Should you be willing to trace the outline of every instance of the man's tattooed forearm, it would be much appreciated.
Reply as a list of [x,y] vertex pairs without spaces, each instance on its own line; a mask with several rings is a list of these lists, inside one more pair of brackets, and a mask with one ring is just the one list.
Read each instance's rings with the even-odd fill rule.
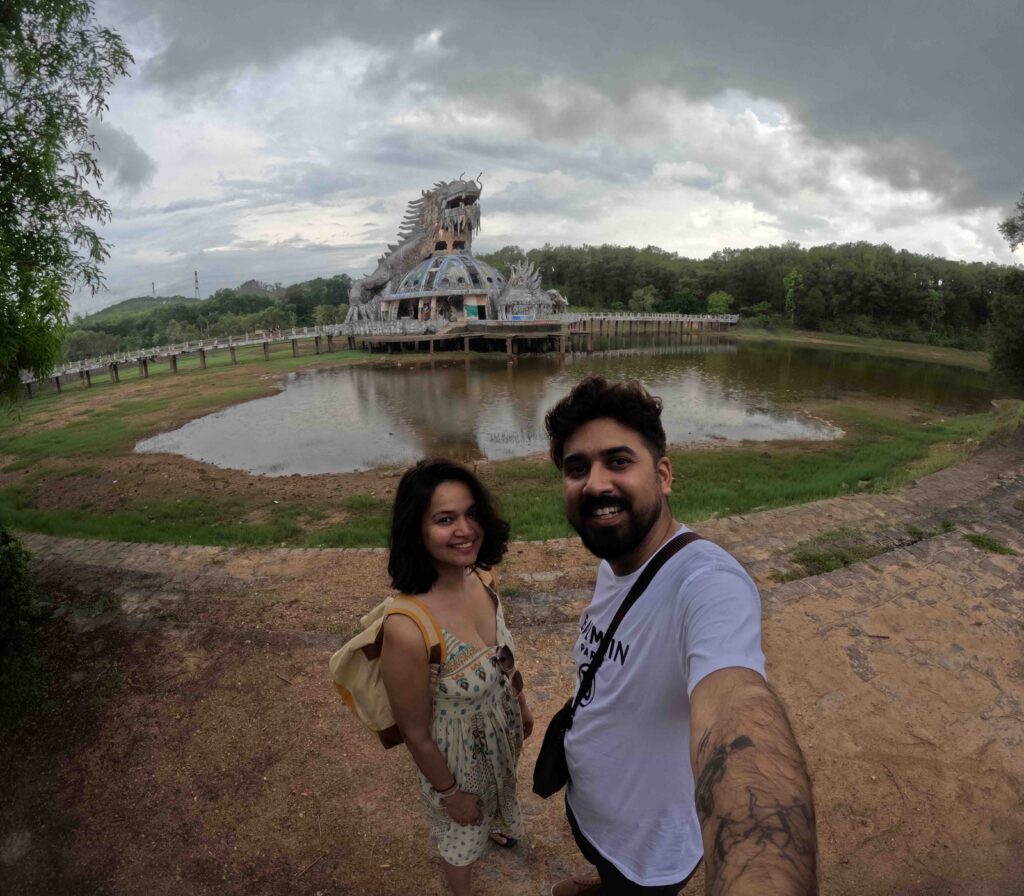
[[710,756],[706,756],[710,731],[706,731],[698,746],[699,775],[696,784],[696,807],[702,827],[715,812],[714,790],[724,777],[726,772],[726,764],[730,755],[739,750],[753,747],[754,743],[750,737],[742,735],[734,739],[727,745],[719,745]]
[[792,758],[782,757],[771,747],[746,735],[733,736],[728,742],[713,742],[710,729],[702,736],[697,749],[697,779],[695,785],[695,802],[701,826],[705,834],[705,857],[708,868],[708,894],[723,896],[751,873],[763,875],[770,867],[777,878],[793,884],[770,892],[806,893],[815,892],[815,821],[809,786],[801,786]]

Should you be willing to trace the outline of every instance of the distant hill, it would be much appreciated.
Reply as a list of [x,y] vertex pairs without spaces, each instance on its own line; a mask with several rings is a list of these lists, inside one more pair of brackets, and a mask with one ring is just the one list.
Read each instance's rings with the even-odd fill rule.
[[187,298],[183,296],[161,297],[144,296],[130,299],[73,321],[65,340],[65,357],[71,361],[113,352],[204,338],[236,335],[254,330],[285,329],[292,327],[340,322],[346,316],[350,277],[341,273],[327,278],[320,277],[286,287],[250,279],[235,288],[221,288],[206,299]]
[[169,297],[157,297],[143,296],[128,299],[76,320],[73,324],[75,327],[114,323],[133,317],[147,313],[155,309],[169,306],[193,304],[203,300],[192,297],[177,296]]

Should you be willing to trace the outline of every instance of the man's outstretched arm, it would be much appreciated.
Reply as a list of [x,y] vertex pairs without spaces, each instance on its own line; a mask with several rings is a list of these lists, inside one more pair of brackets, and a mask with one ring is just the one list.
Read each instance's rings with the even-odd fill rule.
[[715,671],[699,682],[691,696],[691,753],[696,785],[696,807],[703,834],[708,896],[810,896],[817,893],[815,816],[810,781],[806,765],[780,702],[757,673],[740,667]]

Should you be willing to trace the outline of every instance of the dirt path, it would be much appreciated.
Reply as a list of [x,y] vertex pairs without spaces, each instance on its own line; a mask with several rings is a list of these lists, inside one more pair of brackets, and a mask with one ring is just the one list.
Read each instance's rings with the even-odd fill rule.
[[[383,551],[250,550],[116,544],[28,535],[38,574],[64,598],[62,665],[49,711],[13,735],[1,734],[5,799],[0,812],[0,868],[5,892],[33,894],[442,894],[430,858],[408,757],[402,749],[385,752],[343,711],[326,678],[326,658],[384,592]],[[1024,717],[1024,445],[1018,444],[992,449],[893,495],[860,495],[702,524],[700,530],[736,554],[762,587],[770,678],[787,705],[816,781],[823,893],[838,896],[885,894],[1019,894],[1024,892]],[[571,682],[569,651],[578,614],[588,595],[596,564],[574,540],[514,545],[502,572],[506,603],[541,726],[561,702]],[[480,893],[544,894],[546,882],[581,868],[557,804],[533,798],[526,783],[538,743],[532,740],[524,758],[523,801],[529,835],[514,851],[495,850],[481,864]],[[920,539],[838,572],[777,584],[778,573],[792,570],[791,548],[824,530],[842,527],[873,533],[883,543],[912,528]],[[1019,552],[1009,557],[980,550],[964,536],[987,534]]]

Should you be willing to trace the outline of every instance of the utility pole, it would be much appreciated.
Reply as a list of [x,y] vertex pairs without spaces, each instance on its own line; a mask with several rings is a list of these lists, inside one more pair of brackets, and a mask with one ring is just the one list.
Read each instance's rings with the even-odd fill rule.
[[152,295],[155,299],[155,282],[151,282],[152,294]]
[[200,295],[199,290],[198,271],[194,271],[194,280],[195,298],[199,299]]

